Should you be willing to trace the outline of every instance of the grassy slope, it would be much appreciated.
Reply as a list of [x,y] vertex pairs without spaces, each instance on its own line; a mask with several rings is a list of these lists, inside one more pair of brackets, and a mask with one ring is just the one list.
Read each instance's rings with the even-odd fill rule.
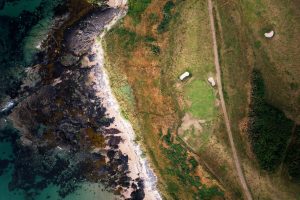
[[[174,91],[176,89],[178,98],[181,103],[181,118],[187,112],[191,112],[194,117],[208,121],[203,127],[204,129],[202,133],[192,130],[183,134],[182,138],[187,144],[210,168],[214,175],[218,177],[226,187],[227,191],[235,196],[230,198],[237,199],[241,197],[238,180],[235,174],[235,168],[232,162],[230,148],[227,144],[227,137],[220,113],[219,108],[215,106],[217,97],[215,89],[212,88],[207,81],[207,78],[215,74],[213,59],[212,42],[206,1],[190,1],[179,9],[180,14],[176,19],[171,27],[171,32],[170,47],[163,61],[168,68],[165,76],[167,80],[173,80],[172,85],[180,85],[174,89],[169,85],[165,84]],[[192,79],[182,84],[178,84],[177,76],[186,70],[192,72]]]
[[[125,115],[132,121],[152,159],[156,172],[159,176],[159,186],[167,198],[176,198],[171,194],[177,189],[178,198],[191,199],[193,195],[184,185],[183,180],[191,180],[188,176],[183,179],[178,175],[184,171],[178,171],[179,174],[169,174],[169,166],[173,166],[182,155],[176,153],[177,143],[168,146],[176,156],[174,161],[167,150],[161,150],[166,145],[159,132],[166,133],[170,127],[173,133],[180,123],[180,118],[184,116],[184,112],[191,112],[194,117],[210,120],[202,134],[188,133],[191,137],[186,142],[203,160],[229,191],[235,191],[233,199],[239,199],[240,194],[234,166],[231,160],[231,153],[227,143],[227,138],[218,109],[214,105],[216,96],[214,91],[206,81],[209,76],[213,76],[214,72],[209,25],[206,2],[198,1],[178,1],[174,9],[172,4],[166,5],[166,1],[153,1],[145,12],[133,13],[122,22],[119,28],[108,34],[107,57],[111,64],[107,67],[110,73],[118,100],[122,102]],[[273,177],[269,180],[269,175],[258,170],[247,158],[253,158],[252,152],[247,142],[247,138],[243,130],[247,119],[250,89],[250,74],[254,65],[271,64],[265,60],[266,51],[255,51],[268,43],[254,34],[244,23],[254,19],[246,19],[239,13],[246,9],[252,16],[253,10],[258,10],[250,4],[254,1],[240,2],[243,4],[229,3],[225,0],[218,2],[219,20],[217,25],[218,29],[221,63],[223,67],[223,82],[225,90],[225,96],[229,110],[236,142],[242,154],[244,166],[249,183],[254,193],[255,198],[281,197],[287,199],[292,198],[296,187],[277,189],[284,184],[280,178]],[[187,70],[193,73],[193,77],[183,84],[179,83],[178,75]],[[185,165],[180,165],[175,168],[186,169]],[[293,89],[297,88],[297,83],[293,83]],[[164,27],[159,29],[160,34],[157,33],[157,27]],[[276,81],[280,80],[270,78],[269,81]],[[259,5],[262,1],[256,1]],[[271,73],[265,70],[265,74]],[[279,99],[284,97],[279,95]]]
[[[214,75],[213,55],[211,48],[211,40],[206,2],[196,1],[192,1],[181,5],[178,9],[176,17],[170,27],[170,47],[167,49],[162,61],[166,67],[166,72],[163,77],[166,83],[164,89],[164,90],[172,93],[176,101],[181,100],[180,103],[179,108],[182,118],[186,112],[191,113],[197,119],[205,120],[207,122],[202,125],[204,129],[202,133],[196,131],[195,133],[187,136],[185,141],[197,151],[198,151],[201,145],[205,141],[198,139],[206,134],[208,138],[212,131],[212,125],[216,120],[217,116],[216,99],[215,91],[210,85],[207,80],[209,77]],[[189,71],[192,75],[191,79],[182,83],[178,80],[178,76],[185,71]]]
[[[273,1],[265,0],[260,0],[258,1],[241,1],[243,16],[246,23],[249,27],[248,31],[253,36],[251,45],[255,48],[254,50],[257,62],[258,60],[257,67],[261,69],[266,83],[267,95],[268,101],[272,104],[285,112],[288,117],[299,122],[300,102],[300,96],[299,92],[300,82],[299,78],[300,74],[299,68],[298,68],[300,60],[299,56],[300,50],[299,46],[300,38],[299,34],[300,28],[299,26],[295,26],[299,20],[300,3],[295,1],[281,1],[277,0]],[[269,29],[275,30],[275,37],[271,40],[265,39],[262,34]]]
[[[171,143],[166,143],[166,140],[161,139],[164,134],[171,133],[175,133],[178,125],[181,112],[175,93],[175,84],[178,80],[178,76],[184,68],[170,69],[169,61],[160,59],[169,56],[169,49],[172,49],[169,29],[174,20],[178,17],[177,10],[188,3],[177,1],[176,5],[166,1],[158,1],[152,0],[148,7],[142,5],[136,1],[130,1],[131,8],[138,8],[129,11],[129,15],[115,29],[108,33],[105,44],[107,54],[106,58],[109,64],[106,67],[110,74],[113,88],[118,99],[121,103],[125,114],[134,125],[140,139],[152,161],[155,171],[159,178],[159,187],[166,199],[193,199],[197,198],[206,199],[210,199],[214,196],[222,196],[217,187],[218,183],[215,181],[204,171],[190,163],[191,155],[187,150],[182,151],[183,147],[177,139],[175,134],[173,134]],[[193,73],[201,75],[201,87],[204,87],[208,93],[212,93],[212,89],[208,85],[206,81],[207,76],[201,73],[204,68],[197,68],[196,62],[193,66],[186,66],[194,68]],[[206,66],[208,70],[213,68],[212,64]],[[197,179],[198,173],[206,175]],[[163,27],[160,30],[158,35],[157,26]],[[196,83],[196,89],[199,88],[197,82]],[[134,98],[130,95],[132,90]],[[141,7],[148,8],[144,11]],[[142,1],[147,4],[150,1]],[[136,3],[140,5],[131,6]],[[204,3],[202,9],[206,8]],[[211,60],[213,58],[206,56]],[[202,183],[205,178],[205,184]],[[206,59],[205,55],[202,56]]]
[[[266,198],[295,199],[299,190],[299,185],[296,185],[285,179],[286,175],[281,173],[281,169],[275,173],[269,174],[264,171],[260,171],[257,164],[253,163],[254,157],[247,141],[247,136],[244,130],[247,120],[250,89],[249,83],[251,71],[253,67],[260,69],[266,84],[266,97],[267,101],[283,111],[292,119],[297,120],[297,113],[299,113],[299,90],[297,89],[299,72],[296,68],[298,62],[295,56],[299,51],[299,47],[295,44],[299,43],[299,37],[296,33],[297,27],[292,25],[296,18],[294,7],[288,3],[276,1],[276,3],[267,0],[251,1],[234,1],[230,3],[226,0],[217,2],[219,14],[219,33],[218,35],[223,72],[223,79],[227,95],[226,102],[229,108],[232,125],[235,135],[235,140],[239,143],[238,147],[243,154],[242,159],[247,178],[255,198]],[[267,40],[263,37],[263,33],[270,27],[274,29],[277,35],[271,40]],[[267,123],[274,123],[274,120]],[[288,141],[288,137],[283,138]]]

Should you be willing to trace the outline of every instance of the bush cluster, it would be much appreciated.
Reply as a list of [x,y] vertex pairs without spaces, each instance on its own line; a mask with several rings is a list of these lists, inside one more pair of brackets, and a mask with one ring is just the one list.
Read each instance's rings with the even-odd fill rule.
[[174,2],[173,1],[169,1],[164,5],[163,10],[163,18],[161,22],[158,27],[158,33],[162,33],[166,31],[167,31],[169,24],[172,18],[172,10],[175,6]]
[[199,164],[195,158],[189,155],[185,147],[181,143],[181,141],[177,138],[175,139],[173,138],[170,130],[168,130],[167,134],[163,135],[162,138],[163,142],[168,146],[167,148],[163,146],[161,147],[162,151],[171,164],[172,168],[168,167],[163,171],[170,176],[174,177],[181,183],[177,185],[176,183],[171,181],[171,180],[167,183],[167,187],[169,192],[174,199],[178,199],[177,195],[179,187],[179,185],[188,189],[193,193],[193,199],[199,199],[203,200],[210,199],[217,196],[223,196],[223,192],[222,192],[215,186],[211,187],[207,187],[199,181],[201,177],[195,176],[195,172],[196,168]]
[[134,24],[136,24],[140,23],[142,14],[151,2],[151,0],[129,0],[129,7],[128,14],[133,20]]
[[250,123],[249,126],[249,133],[252,144],[253,151],[255,153],[261,168],[268,171],[274,171],[281,163],[284,156],[285,150],[292,131],[293,122],[285,116],[283,112],[266,102],[265,97],[265,89],[263,77],[259,71],[254,70],[252,76],[252,92],[250,109],[249,118]]

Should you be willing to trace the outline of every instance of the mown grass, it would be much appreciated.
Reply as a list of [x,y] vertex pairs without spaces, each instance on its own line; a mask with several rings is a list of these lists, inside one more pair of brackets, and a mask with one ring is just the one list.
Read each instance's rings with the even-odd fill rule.
[[[213,126],[218,116],[218,110],[216,104],[216,100],[215,89],[209,84],[207,80],[210,76],[214,77],[215,71],[213,59],[213,54],[211,46],[211,39],[208,16],[206,4],[202,2],[191,2],[187,3],[179,0],[179,3],[176,2],[174,11],[172,12],[177,13],[169,27],[170,37],[170,46],[167,51],[163,60],[166,66],[162,72],[163,76],[163,91],[174,96],[175,101],[177,101],[178,95],[183,97],[184,101],[184,106],[178,108],[182,117],[188,112],[192,114],[197,119],[201,119],[206,121],[206,123],[201,125],[203,128],[203,132],[189,130],[182,137],[194,150],[201,151],[205,150],[206,144],[213,132]],[[177,77],[185,71],[189,71],[192,75],[191,79],[181,83]],[[173,86],[176,85],[182,85],[179,89]]]
[[193,80],[185,90],[186,90],[186,95],[188,99],[191,103],[191,105],[188,109],[188,111],[192,113],[194,117],[196,117],[200,119],[211,120],[216,116],[216,112],[217,112],[215,104],[216,99],[213,88],[209,85],[209,83],[205,81],[200,79],[201,80]]
[[[172,19],[169,30],[170,34],[169,46],[164,55],[163,61],[165,65],[164,69],[162,70],[163,80],[163,90],[175,90],[174,85],[179,82],[178,77],[185,71],[189,71],[192,75],[193,81],[185,83],[184,90],[187,90],[192,84],[202,82],[202,84],[206,84],[207,78],[214,73],[213,55],[211,49],[210,50],[211,41],[209,29],[207,22],[207,13],[198,11],[206,9],[205,4],[198,2],[195,4],[189,3],[178,1],[175,5],[173,12],[177,13],[177,17]],[[191,89],[189,93],[193,93]],[[183,94],[187,97],[187,93]],[[196,89],[200,88],[192,87]]]

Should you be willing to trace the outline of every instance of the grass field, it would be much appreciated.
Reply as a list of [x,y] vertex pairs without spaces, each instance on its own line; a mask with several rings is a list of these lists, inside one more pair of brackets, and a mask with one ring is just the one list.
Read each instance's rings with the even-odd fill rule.
[[185,92],[185,95],[187,98],[191,103],[192,104],[188,107],[187,111],[192,113],[193,116],[198,118],[200,119],[204,119],[208,121],[213,120],[216,115],[216,97],[214,93],[214,91],[211,85],[205,80],[197,79],[199,80],[192,80],[191,83],[184,88]]
[[[126,117],[132,122],[140,140],[152,162],[155,171],[159,178],[158,187],[166,199],[194,199],[199,195],[205,199],[222,194],[216,181],[200,168],[196,172],[190,169],[188,172],[178,171],[178,167],[187,168],[182,161],[180,166],[174,165],[182,155],[176,150],[179,144],[166,146],[161,137],[167,133],[172,133],[172,138],[176,139],[176,130],[185,112],[189,112],[199,119],[205,119],[210,122],[203,126],[206,132],[191,142],[196,142],[199,138],[204,144],[210,136],[212,131],[211,123],[217,116],[217,109],[215,105],[215,90],[207,83],[207,78],[214,75],[212,50],[206,45],[210,45],[210,36],[200,29],[202,25],[208,30],[207,12],[206,5],[196,0],[196,7],[192,6],[194,2],[174,1],[158,1],[152,0],[149,5],[146,0],[144,5],[131,0],[129,5],[136,3],[140,5],[133,5],[127,16],[118,26],[108,33],[104,43],[106,51],[107,69],[109,73],[113,89],[118,100],[121,104]],[[208,175],[199,178],[205,180],[205,184],[200,182],[202,190],[198,194],[196,189],[192,189],[198,173]],[[193,78],[182,84],[177,77],[185,70],[189,70],[193,74]],[[187,30],[187,34],[181,35],[185,27],[193,27]],[[189,14],[190,21],[185,21],[184,15]],[[189,154],[186,149],[187,157],[181,159],[189,159]],[[137,7],[143,7],[144,11],[140,11]],[[179,173],[169,173],[175,170]],[[204,21],[198,22],[199,17]],[[171,152],[175,153],[173,158]],[[198,10],[203,9],[203,13]],[[176,28],[176,24],[181,25]],[[188,102],[193,102],[190,106]],[[140,14],[131,14],[136,12]],[[179,99],[183,100],[181,104]]]
[[[269,102],[284,112],[292,120],[300,122],[299,116],[300,110],[300,96],[299,91],[300,79],[299,81],[300,72],[298,67],[300,60],[299,56],[297,56],[300,52],[299,44],[300,40],[299,32],[300,30],[299,26],[295,26],[295,25],[299,19],[299,11],[300,3],[296,1],[284,1],[276,0],[274,1],[264,0],[258,1],[242,1],[241,6],[245,20],[245,24],[249,27],[248,30],[252,36],[251,41],[251,46],[253,46],[257,68],[261,69],[266,83],[267,92],[266,96]],[[264,38],[263,34],[270,30],[275,30],[275,37],[271,40]]]
[[[179,162],[174,158],[181,158],[182,154],[176,154],[178,148],[177,144],[163,144],[165,135],[171,133],[173,141],[177,141],[177,132],[184,124],[188,127],[180,136],[209,168],[210,172],[222,182],[225,189],[225,197],[229,199],[238,199],[242,198],[232,159],[227,137],[217,101],[218,95],[215,89],[208,84],[207,79],[215,74],[213,60],[212,43],[211,39],[206,1],[167,1],[149,0],[137,1],[131,0],[128,16],[114,29],[108,33],[105,43],[107,53],[106,57],[112,85],[118,100],[122,106],[124,114],[132,123],[144,148],[151,159],[155,171],[159,178],[159,188],[166,199],[174,199],[174,190],[179,199],[193,199],[194,193],[180,186],[187,184],[186,180],[191,174],[186,177],[180,177],[179,173],[169,173],[176,168],[173,162]],[[286,106],[280,107],[280,105],[295,105],[298,84],[296,79],[290,77],[298,75],[293,63],[290,59],[286,66],[281,68],[273,62],[284,64],[283,57],[271,53],[274,48],[281,47],[271,44],[260,35],[268,29],[274,28],[283,11],[278,11],[276,18],[272,19],[266,13],[270,5],[270,1],[266,0],[237,1],[232,4],[225,0],[217,1],[215,14],[225,99],[229,113],[235,140],[241,156],[248,180],[255,198],[269,198],[275,195],[285,198],[291,197],[289,193],[296,189],[293,185],[287,190],[277,190],[283,183],[277,176],[271,176],[257,168],[258,164],[249,160],[255,159],[248,141],[245,129],[250,99],[250,75],[254,66],[262,69],[262,74],[266,76],[266,89],[272,91],[278,91],[278,96],[271,102],[283,109],[294,119],[298,108],[294,106]],[[177,77],[185,71],[189,71],[193,76],[182,83]],[[275,76],[280,70],[286,74],[283,79]],[[291,91],[295,98],[287,97],[284,91]],[[274,93],[267,91],[267,98],[271,100]],[[292,56],[297,49],[295,45],[289,52]],[[283,19],[294,19],[287,12]],[[282,85],[278,84],[271,90],[272,85],[279,81],[283,81]],[[187,114],[191,114],[186,122],[182,121]],[[215,182],[211,178],[206,184],[210,185]],[[270,10],[275,10],[273,4]],[[272,48],[266,48],[270,44]],[[270,184],[272,188],[266,188]],[[284,23],[281,28],[285,27]]]
[[[266,88],[265,98],[267,107],[276,110],[277,116],[282,116],[282,114],[277,114],[282,111],[290,118],[297,121],[299,110],[299,90],[294,88],[298,86],[298,81],[296,77],[300,75],[299,70],[295,69],[299,62],[296,56],[300,49],[296,47],[299,42],[299,35],[295,33],[300,29],[293,25],[297,17],[296,11],[299,7],[296,2],[288,1],[272,1],[266,0],[252,1],[234,1],[234,3],[229,3],[225,0],[216,2],[217,8],[216,17],[218,21],[218,41],[220,49],[223,83],[226,94],[226,103],[229,111],[233,131],[242,159],[247,180],[255,198],[266,198],[295,199],[299,194],[299,185],[291,183],[286,177],[287,177],[282,168],[271,174],[260,169],[252,150],[253,147],[257,150],[263,146],[267,149],[259,153],[260,159],[264,156],[268,160],[272,161],[270,156],[265,156],[268,152],[274,152],[282,157],[282,152],[278,153],[277,147],[284,145],[289,138],[277,139],[285,133],[287,138],[291,133],[287,133],[280,132],[280,136],[274,132],[269,134],[277,138],[268,139],[266,144],[261,143],[251,147],[246,127],[249,119],[247,118],[249,109],[251,85],[249,83],[250,78],[253,68],[258,69],[261,71]],[[285,121],[284,116],[277,120],[275,116],[267,116],[272,113],[270,112],[263,112],[257,122],[262,122],[260,129],[259,134],[265,134],[276,126],[275,122]],[[275,30],[275,37],[271,39],[264,38],[263,34],[270,30]],[[269,143],[277,141],[276,145]],[[290,127],[290,123],[286,126]]]

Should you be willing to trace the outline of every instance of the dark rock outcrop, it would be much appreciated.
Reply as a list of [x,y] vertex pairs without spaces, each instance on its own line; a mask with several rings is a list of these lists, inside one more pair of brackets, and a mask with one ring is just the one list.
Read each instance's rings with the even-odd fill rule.
[[[10,117],[20,132],[20,137],[14,149],[15,155],[19,158],[14,161],[15,167],[13,180],[10,185],[10,190],[21,189],[28,191],[32,188],[40,190],[51,184],[59,186],[59,195],[64,197],[75,190],[81,181],[102,182],[108,188],[116,191],[121,185],[124,189],[133,187],[132,199],[144,199],[142,179],[133,180],[129,177],[128,156],[123,154],[117,147],[122,141],[119,130],[109,127],[115,120],[107,116],[106,110],[101,101],[95,94],[96,92],[92,84],[88,84],[89,80],[89,74],[93,68],[82,68],[81,63],[83,55],[88,57],[89,61],[94,61],[95,56],[90,50],[91,45],[95,42],[95,38],[103,30],[105,25],[121,10],[105,8],[97,9],[72,25],[65,31],[60,52],[53,54],[49,48],[45,52],[45,58],[38,71],[40,79],[38,86],[30,87],[29,83],[20,93],[29,94],[13,111]],[[38,182],[36,176],[42,177]],[[57,51],[56,47],[52,51]]]
[[103,31],[104,27],[111,21],[112,17],[113,16],[117,15],[120,11],[119,9],[114,9],[110,8],[108,9],[98,10],[90,15],[86,16],[79,22],[65,32],[64,38],[65,38],[64,42],[65,50],[70,53],[77,56],[80,56],[88,52],[90,48],[94,42],[95,38],[99,35],[99,32]]

